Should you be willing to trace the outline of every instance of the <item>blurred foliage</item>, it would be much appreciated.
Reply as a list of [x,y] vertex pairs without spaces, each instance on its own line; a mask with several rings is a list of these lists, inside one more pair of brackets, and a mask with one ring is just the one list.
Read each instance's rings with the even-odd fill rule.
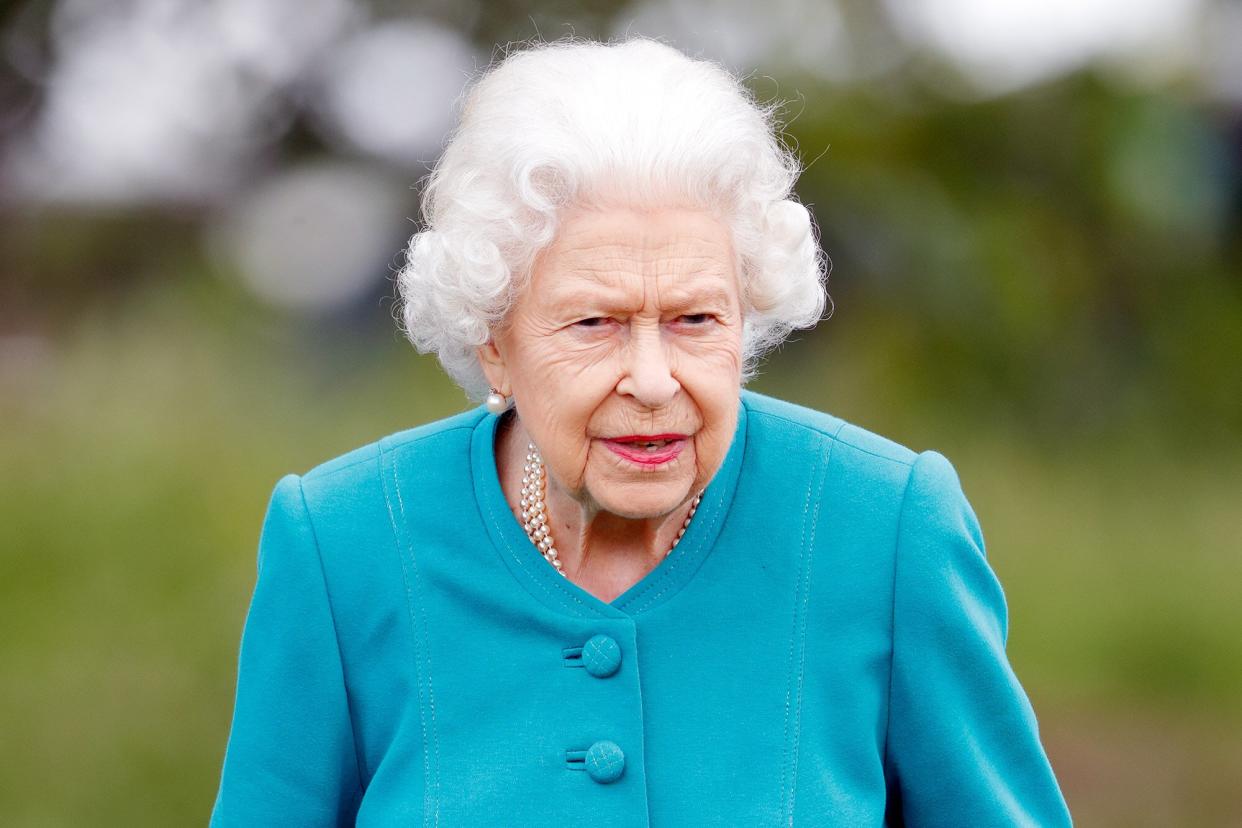
[[1222,118],[1162,95],[1122,91],[1087,74],[1021,94],[976,104],[817,95],[792,128],[803,150],[828,149],[805,174],[799,191],[813,208],[836,269],[829,288],[837,304],[835,323],[865,337],[881,372],[876,383],[947,412],[967,410],[1018,422],[1045,437],[1088,436],[1153,422],[1200,442],[1236,438],[1242,431],[1242,371],[1227,370],[1228,356],[1242,353],[1242,239],[1239,232],[1239,154]]
[[[784,346],[752,387],[832,412],[916,448],[938,448],[953,460],[979,516],[1011,610],[1009,654],[1038,712],[1051,756],[1079,825],[1231,824],[1242,820],[1242,611],[1235,595],[1242,562],[1242,142],[1238,113],[1199,97],[1193,87],[1143,88],[1097,69],[984,102],[952,95],[949,69],[916,56],[885,77],[854,85],[756,73],[748,79],[761,99],[788,99],[789,137],[809,166],[799,186],[832,260],[833,317]],[[391,281],[336,313],[297,316],[261,306],[204,244],[203,231],[223,206],[67,206],[0,200],[0,650],[6,678],[0,685],[0,813],[5,825],[164,825],[206,821],[232,709],[238,638],[251,589],[261,512],[275,480],[383,435],[460,410],[467,403],[430,358],[414,355],[393,328]],[[505,3],[474,14],[446,2],[427,7],[448,24],[468,28],[482,52],[534,33],[604,35],[619,5]],[[1,136],[11,136],[37,112],[39,91],[7,66],[0,69]],[[339,152],[297,119],[266,159],[271,171]],[[0,26],[32,31],[37,52],[49,3],[0,3]],[[846,18],[861,41],[886,42],[876,4],[846,3]],[[407,14],[405,4],[375,3],[375,14]],[[391,170],[412,184],[425,170]]]

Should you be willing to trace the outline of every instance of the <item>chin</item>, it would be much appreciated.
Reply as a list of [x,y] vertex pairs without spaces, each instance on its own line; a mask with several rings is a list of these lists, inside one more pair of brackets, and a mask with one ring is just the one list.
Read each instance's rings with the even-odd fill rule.
[[662,517],[673,511],[691,497],[689,482],[680,480],[671,480],[666,482],[644,481],[609,485],[593,496],[595,500],[603,510],[627,519],[646,519]]

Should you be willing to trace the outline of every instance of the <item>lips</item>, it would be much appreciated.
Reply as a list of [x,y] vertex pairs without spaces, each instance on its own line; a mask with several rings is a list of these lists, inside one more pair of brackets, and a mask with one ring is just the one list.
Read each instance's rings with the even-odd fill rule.
[[604,444],[617,455],[634,463],[645,466],[657,466],[669,462],[679,455],[684,448],[688,439],[687,435],[675,433],[663,433],[644,435],[627,435],[604,439]]
[[629,444],[633,444],[641,446],[654,444],[659,445],[663,445],[674,441],[686,439],[686,435],[678,433],[661,433],[663,434],[643,435],[629,435],[611,438],[612,442]]

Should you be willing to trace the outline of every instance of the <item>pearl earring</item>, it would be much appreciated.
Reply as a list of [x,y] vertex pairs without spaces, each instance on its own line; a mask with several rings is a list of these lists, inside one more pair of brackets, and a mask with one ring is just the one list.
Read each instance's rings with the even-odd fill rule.
[[493,414],[499,415],[505,412],[508,407],[508,400],[505,396],[500,394],[497,389],[491,388],[485,402],[487,410]]

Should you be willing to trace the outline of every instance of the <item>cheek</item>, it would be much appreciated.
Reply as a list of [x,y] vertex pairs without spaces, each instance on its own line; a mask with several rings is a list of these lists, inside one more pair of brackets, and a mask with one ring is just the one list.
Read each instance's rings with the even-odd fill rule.
[[616,385],[615,370],[610,360],[601,356],[602,349],[575,348],[552,335],[531,339],[518,355],[513,382],[524,424],[539,446],[550,473],[562,486],[574,491],[582,487],[590,450],[589,428],[591,420]]
[[583,396],[602,385],[606,385],[614,370],[609,349],[575,341],[572,336],[538,331],[528,333],[517,350],[517,362],[522,384],[542,390],[563,399]]
[[548,410],[548,418],[556,421],[562,428],[583,431],[586,422],[616,385],[615,372],[611,360],[595,358],[585,359],[587,355],[564,348],[550,340],[533,349],[523,364],[521,384],[527,396],[537,401],[537,407]]
[[713,343],[699,343],[701,347],[687,350],[681,357],[683,386],[698,408],[703,425],[695,442],[697,474],[704,485],[717,471],[728,451],[735,431],[741,384],[740,338],[729,337]]
[[685,343],[677,355],[679,382],[705,405],[710,402],[716,405],[737,397],[741,382],[741,355],[740,338],[731,331],[726,331],[720,337]]

